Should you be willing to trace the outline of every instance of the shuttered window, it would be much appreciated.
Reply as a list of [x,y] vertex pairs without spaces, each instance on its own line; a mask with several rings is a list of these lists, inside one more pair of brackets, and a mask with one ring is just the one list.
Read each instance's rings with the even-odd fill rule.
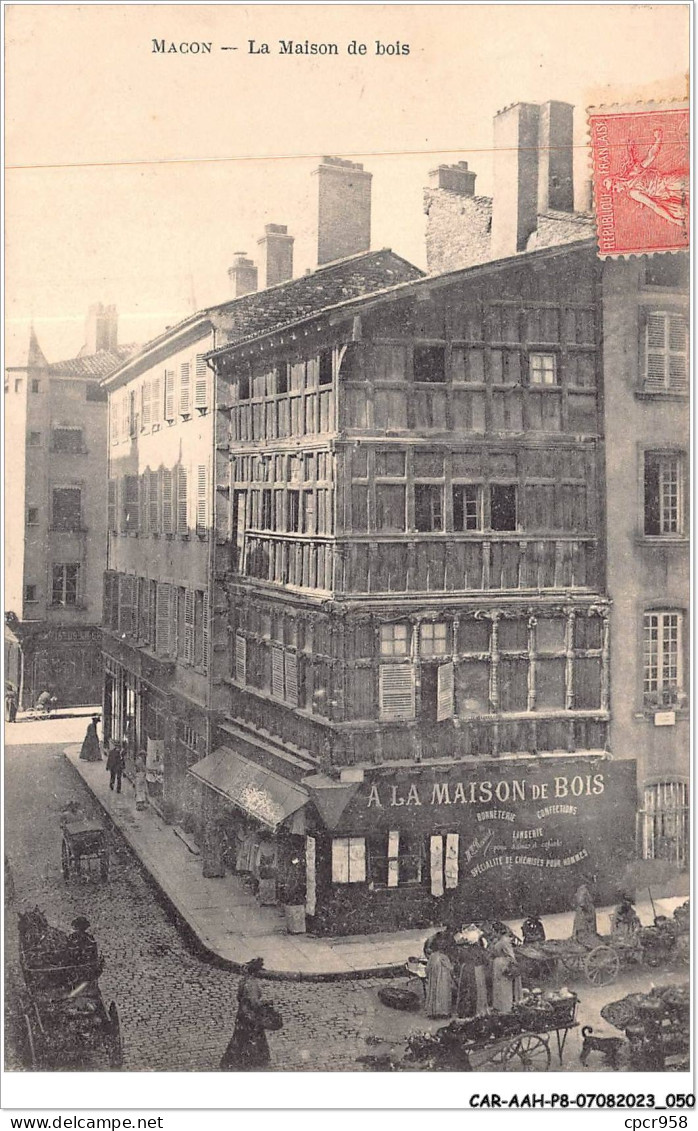
[[151,534],[159,534],[160,530],[160,477],[157,469],[147,473],[149,485],[148,504],[149,502],[148,518],[149,530]]
[[203,591],[202,614],[202,623],[201,627],[202,633],[202,669],[204,673],[208,673],[210,662],[210,637],[209,614],[209,597],[208,590]]
[[173,648],[174,629],[172,604],[173,588],[169,583],[158,583],[157,590],[156,635],[156,650],[159,655],[166,658],[171,655]]
[[141,534],[147,535],[149,531],[149,508],[150,472],[145,470],[140,477],[140,483],[139,487],[140,493],[140,512],[139,529]]
[[151,419],[151,382],[148,377],[142,382],[141,389],[141,430],[150,427]]
[[284,688],[285,660],[283,647],[275,645],[272,648],[272,683],[271,692],[273,697],[283,701],[284,697]]
[[393,830],[388,832],[388,854],[387,887],[397,887],[399,879],[399,853],[400,835],[398,830]]
[[109,404],[110,434],[110,440],[113,445],[119,442],[119,427],[118,404],[117,398],[111,397]]
[[184,618],[184,659],[186,663],[193,664],[194,652],[195,607],[194,591],[186,588],[185,595]]
[[247,639],[242,635],[237,633],[235,637],[235,678],[238,683],[245,686],[247,682]]
[[285,699],[291,706],[298,706],[299,702],[298,658],[297,654],[286,650],[284,658],[285,692]]
[[206,534],[207,530],[207,468],[205,464],[197,466],[197,489],[196,512],[196,533],[201,536]]
[[127,392],[124,392],[121,398],[120,405],[120,429],[121,439],[125,440],[129,438],[130,425],[129,402],[129,396]]
[[130,575],[121,575],[119,581],[119,631],[126,635],[135,636],[137,629],[137,613],[138,579]]
[[182,534],[188,534],[187,482],[187,469],[180,465],[177,469],[177,533]]
[[643,805],[639,815],[643,859],[668,860],[680,868],[688,867],[690,849],[689,826],[689,787],[685,782],[665,781],[644,788]]
[[165,420],[172,421],[175,417],[175,370],[165,370],[164,379],[165,390],[164,397],[164,404]]
[[443,896],[445,890],[452,890],[458,887],[459,857],[459,835],[454,833],[432,835],[430,839],[430,867],[431,895],[438,897]]
[[645,334],[645,388],[649,391],[676,390],[681,391],[687,389],[688,371],[688,327],[686,318],[681,314],[661,311],[648,313]]
[[366,848],[365,837],[340,837],[332,839],[332,883],[363,883],[366,879]]
[[122,481],[122,531],[128,533],[137,533],[139,528],[139,477],[134,475],[125,475]]
[[117,481],[109,478],[108,485],[107,520],[108,533],[117,533]]
[[152,377],[151,388],[151,400],[150,404],[151,424],[154,428],[160,426],[162,422],[162,381],[160,376]]
[[437,685],[437,721],[444,721],[453,717],[455,708],[454,701],[455,673],[454,662],[449,662],[438,666]]
[[165,535],[174,533],[174,478],[172,470],[168,469],[162,469],[162,531]]
[[180,366],[179,401],[179,414],[182,416],[189,416],[191,412],[191,367],[189,362],[184,362]]
[[379,715],[381,719],[387,721],[410,720],[415,718],[415,675],[413,666],[406,664],[391,664],[379,666]]
[[208,408],[208,380],[209,370],[203,355],[199,353],[196,357],[195,370],[195,380],[194,403],[195,409],[204,410]]

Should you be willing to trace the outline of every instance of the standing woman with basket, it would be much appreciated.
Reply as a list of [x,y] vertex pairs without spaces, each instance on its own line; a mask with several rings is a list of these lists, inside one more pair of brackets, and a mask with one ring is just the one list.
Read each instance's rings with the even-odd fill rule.
[[220,1069],[236,1071],[255,1071],[269,1067],[271,1057],[265,1029],[276,1030],[282,1028],[282,1018],[270,1003],[263,999],[257,975],[264,967],[264,960],[260,957],[252,960],[245,966],[245,973],[238,988],[238,1009],[233,1034],[220,1062]]

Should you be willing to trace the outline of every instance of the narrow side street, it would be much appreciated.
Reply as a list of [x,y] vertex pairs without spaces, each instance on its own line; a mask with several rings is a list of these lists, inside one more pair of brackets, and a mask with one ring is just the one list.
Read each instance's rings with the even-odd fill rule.
[[[96,878],[64,881],[61,871],[61,817],[77,810],[101,820],[103,814],[63,753],[64,746],[83,737],[84,718],[20,723],[8,728],[5,765],[6,849],[14,879],[15,899],[6,916],[6,948],[8,988],[8,1068],[24,1068],[19,1005],[22,981],[17,958],[16,911],[40,906],[52,924],[68,930],[75,915],[86,915],[105,958],[105,970],[100,983],[105,1001],[116,1000],[121,1017],[125,1071],[209,1071],[215,1068],[234,1025],[238,976],[209,964],[193,954],[158,899],[138,860],[117,833],[110,832],[111,870],[106,884]],[[384,979],[312,983],[288,981],[265,982],[264,989],[284,1015],[284,1030],[270,1035],[274,1069],[357,1071],[357,1058],[372,1051],[374,1040],[397,1041],[410,1032],[438,1028],[443,1022],[430,1022],[421,1014],[400,1013],[382,1006],[376,994]],[[653,982],[684,981],[686,972],[625,971],[614,986],[604,989],[575,984],[581,999],[580,1023],[602,1025],[597,1013],[604,1003],[632,991],[649,989]],[[569,1033],[563,1068],[579,1070],[580,1029]],[[589,1061],[589,1071],[605,1070],[598,1055]]]

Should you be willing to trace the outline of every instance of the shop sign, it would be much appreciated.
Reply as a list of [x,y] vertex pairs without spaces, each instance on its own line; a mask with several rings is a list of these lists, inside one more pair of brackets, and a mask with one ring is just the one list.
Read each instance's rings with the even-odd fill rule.
[[476,898],[479,906],[503,913],[529,901],[540,909],[564,908],[581,877],[593,877],[597,894],[614,900],[626,866],[634,857],[636,786],[635,762],[629,761],[559,759],[553,766],[546,762],[516,764],[486,772],[481,764],[468,775],[461,765],[447,773],[425,768],[398,778],[374,775],[360,787],[342,815],[341,832],[355,836],[388,837],[393,829],[414,836],[456,835],[458,844],[458,890],[466,900]]

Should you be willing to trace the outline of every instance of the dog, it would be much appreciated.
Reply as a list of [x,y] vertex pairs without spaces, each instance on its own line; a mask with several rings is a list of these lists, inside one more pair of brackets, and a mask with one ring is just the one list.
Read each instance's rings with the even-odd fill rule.
[[591,1052],[599,1052],[603,1054],[608,1065],[615,1070],[617,1066],[618,1055],[623,1044],[623,1038],[608,1036],[593,1035],[593,1027],[587,1025],[582,1028],[581,1032],[583,1043],[580,1059],[582,1065],[586,1067],[587,1059]]

